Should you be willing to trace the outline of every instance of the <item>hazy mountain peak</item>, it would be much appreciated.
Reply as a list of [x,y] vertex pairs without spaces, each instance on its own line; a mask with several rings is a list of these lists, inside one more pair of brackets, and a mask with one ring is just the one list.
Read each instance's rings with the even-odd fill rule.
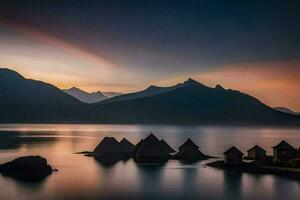
[[194,85],[195,86],[199,86],[204,87],[202,86],[207,87],[205,85],[191,78],[189,78],[189,79],[183,82],[184,87],[185,86],[189,86]]
[[65,90],[76,91],[84,91],[76,87],[72,87],[68,89]]
[[159,87],[154,85],[150,85],[146,90],[150,90],[159,88]]
[[72,87],[72,88],[64,90],[63,91],[74,97],[83,102],[88,103],[93,103],[101,101],[107,99],[108,97],[106,96],[100,91],[90,93],[80,89],[76,87]]

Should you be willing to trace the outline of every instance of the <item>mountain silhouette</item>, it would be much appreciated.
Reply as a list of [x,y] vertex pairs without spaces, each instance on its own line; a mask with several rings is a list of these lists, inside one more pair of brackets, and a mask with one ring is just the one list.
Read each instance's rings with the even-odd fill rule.
[[289,108],[285,107],[274,107],[274,109],[285,113],[296,115],[300,115],[300,112],[296,112]]
[[[189,79],[183,83],[167,88],[161,88],[153,86],[139,93],[134,93],[134,98],[128,98],[128,95],[122,95],[117,98],[113,98],[114,102],[104,101],[93,105],[94,107],[93,111],[97,116],[97,113],[105,113],[105,116],[99,116],[99,120],[108,123],[135,123],[158,124],[156,123],[165,124],[287,124],[298,124],[300,118],[275,110],[259,101],[259,100],[249,95],[231,89],[225,90],[220,84],[214,88],[208,87],[192,79]],[[152,88],[158,92],[154,94]]]
[[220,85],[214,88],[208,87],[192,79],[170,87],[161,87],[151,86],[143,91],[135,93],[122,95],[101,102],[91,104],[83,103],[75,98],[52,85],[39,81],[24,78],[23,76],[14,71],[7,69],[0,69],[0,122],[5,123],[9,122],[14,123],[20,122],[27,123],[95,123],[128,124],[132,123],[141,124],[182,124],[235,125],[300,125],[300,116],[284,113],[276,110],[264,104],[257,99],[253,97],[235,90],[225,89]]
[[78,88],[74,87],[73,87],[69,89],[64,89],[63,91],[74,97],[82,102],[87,103],[93,103],[97,102],[102,101],[108,98],[107,96],[106,96],[101,92],[100,91],[89,93]]
[[110,103],[120,101],[136,99],[148,97],[156,95],[170,91],[178,88],[182,86],[182,84],[177,84],[177,85],[169,87],[160,87],[151,85],[146,89],[142,91],[138,92],[121,95],[110,98],[101,102],[99,102],[99,104],[106,103]]
[[59,119],[64,119],[65,116],[73,115],[71,111],[75,109],[73,108],[79,109],[83,104],[79,101],[73,97],[65,93],[58,88],[52,85],[43,82],[25,78],[17,72],[4,68],[0,68],[0,108],[1,112],[0,119],[1,122],[22,122],[23,120],[28,121],[37,121],[41,122],[47,119],[51,119],[55,121]]

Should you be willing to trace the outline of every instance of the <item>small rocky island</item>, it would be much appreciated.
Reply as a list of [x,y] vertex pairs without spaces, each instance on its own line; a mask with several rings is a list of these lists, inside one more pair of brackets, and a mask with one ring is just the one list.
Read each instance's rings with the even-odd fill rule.
[[21,181],[32,182],[36,182],[40,181],[48,176],[52,174],[53,170],[51,166],[48,164],[46,159],[42,157],[38,156],[23,156],[25,157],[20,157],[14,160],[0,165],[0,173],[4,176],[10,177]]

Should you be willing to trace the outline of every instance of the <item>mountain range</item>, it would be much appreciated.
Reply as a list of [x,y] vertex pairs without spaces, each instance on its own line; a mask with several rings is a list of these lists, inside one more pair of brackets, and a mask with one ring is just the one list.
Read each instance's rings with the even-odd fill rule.
[[120,95],[121,95],[121,93],[111,92],[103,92],[99,91],[95,92],[90,92],[92,93],[87,92],[75,87],[73,87],[69,89],[63,89],[63,91],[81,101],[81,102],[88,103],[93,103],[102,101],[106,99]]
[[171,87],[163,87],[151,86],[144,91],[117,96],[106,100],[95,103],[84,103],[56,87],[46,83],[25,78],[16,72],[8,69],[0,69],[0,110],[1,108],[0,122],[4,123],[6,122],[15,123],[19,122],[28,123],[108,123],[113,124],[117,123],[124,124],[207,124],[215,125],[218,124],[235,125],[300,125],[300,116],[288,114],[274,109],[264,104],[257,99],[251,96],[235,90],[225,89],[219,85],[214,88],[208,87],[194,80],[190,79],[184,82]]
[[66,116],[68,118],[76,114],[71,111],[79,109],[85,105],[75,98],[67,94],[58,88],[50,84],[40,81],[25,78],[17,72],[7,69],[0,68],[0,107],[1,113],[0,118],[0,122],[23,122],[27,121],[32,122],[36,122],[64,120]]

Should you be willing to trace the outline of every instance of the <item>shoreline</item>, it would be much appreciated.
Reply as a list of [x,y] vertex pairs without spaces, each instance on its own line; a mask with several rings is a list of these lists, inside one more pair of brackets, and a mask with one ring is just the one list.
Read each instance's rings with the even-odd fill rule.
[[276,166],[268,165],[261,165],[250,162],[249,163],[245,162],[243,162],[239,165],[229,165],[225,164],[223,160],[218,160],[220,161],[215,161],[204,165],[214,168],[225,170],[233,170],[237,172],[253,174],[268,175],[275,175],[281,177],[295,180],[300,181],[300,168],[292,168]]

